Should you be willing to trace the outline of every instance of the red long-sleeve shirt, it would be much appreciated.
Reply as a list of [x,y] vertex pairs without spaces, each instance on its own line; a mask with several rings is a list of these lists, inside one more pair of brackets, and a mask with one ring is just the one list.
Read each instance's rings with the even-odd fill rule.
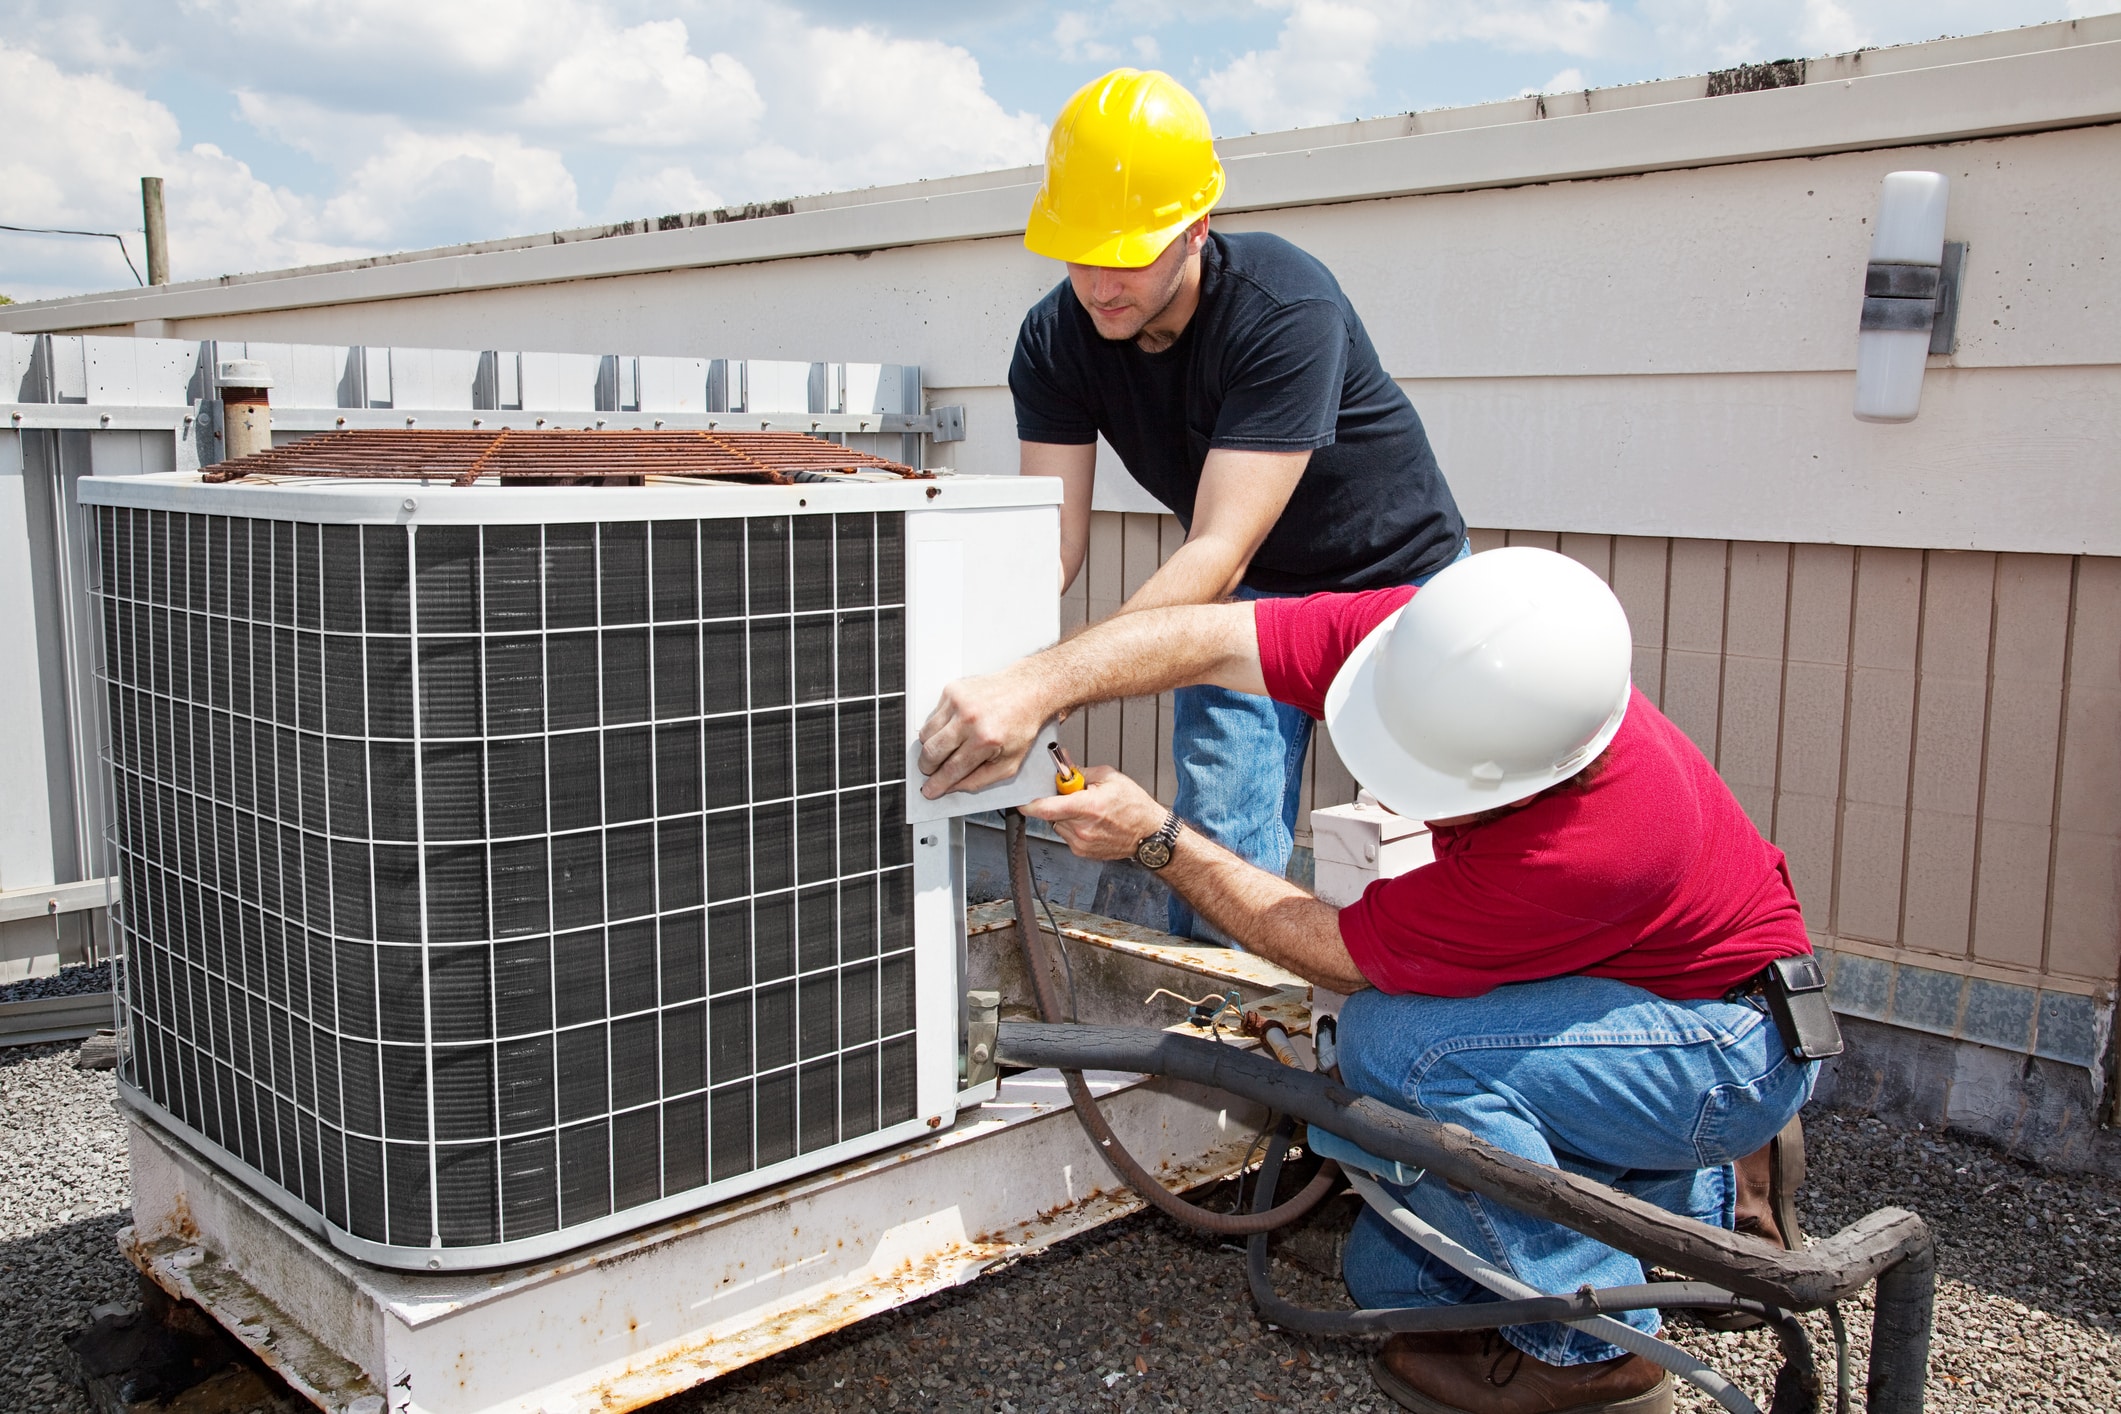
[[[1730,791],[1692,742],[1637,690],[1600,771],[1583,789],[1555,792],[1488,824],[1434,829],[1435,863],[1373,884],[1338,916],[1343,939],[1362,975],[1386,992],[1473,997],[1501,984],[1579,973],[1623,980],[1675,1001],[1719,996],[1777,958],[1811,951],[1782,852],[1761,836]],[[1413,596],[1411,587],[1255,601],[1255,620],[1269,694],[1318,718],[1333,677],[1366,635]]]

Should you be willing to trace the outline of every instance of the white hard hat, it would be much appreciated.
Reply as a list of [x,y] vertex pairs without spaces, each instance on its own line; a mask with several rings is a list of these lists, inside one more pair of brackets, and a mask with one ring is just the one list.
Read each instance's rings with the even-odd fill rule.
[[1335,748],[1356,779],[1393,812],[1415,819],[1446,819],[1515,803],[1567,779],[1595,759],[1619,730],[1630,695],[1631,634],[1624,611],[1610,589],[1590,570],[1556,552],[1512,546],[1472,556],[1441,571],[1403,608],[1368,635],[1339,671],[1326,697],[1325,716]]

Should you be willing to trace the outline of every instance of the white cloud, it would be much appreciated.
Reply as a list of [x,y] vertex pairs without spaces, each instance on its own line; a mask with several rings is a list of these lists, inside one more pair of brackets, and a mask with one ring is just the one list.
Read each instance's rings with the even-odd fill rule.
[[517,112],[523,126],[567,133],[574,140],[626,147],[668,147],[723,142],[748,133],[765,108],[750,70],[731,55],[719,51],[705,58],[689,52],[687,27],[680,19],[644,23],[624,30],[601,26],[551,64]]
[[[256,179],[248,166],[209,143],[183,147],[178,123],[165,106],[106,76],[66,74],[48,59],[0,41],[0,130],[19,135],[0,147],[0,183],[13,224],[72,227],[125,233],[136,264],[143,260],[138,178],[153,174],[165,178],[172,274],[180,279],[343,257],[354,252],[344,241],[318,239],[311,201]],[[132,280],[108,242],[8,235],[0,249],[0,288],[17,299],[129,284]]]
[[1272,49],[1247,52],[1201,80],[1201,95],[1210,108],[1232,114],[1254,130],[1322,124],[1359,115],[1359,103],[1376,89],[1371,67],[1382,51],[1448,42],[1471,42],[1510,51],[1549,52],[1586,57],[1604,52],[1613,45],[1617,24],[1610,5],[1599,0],[1507,0],[1476,6],[1452,5],[1439,0],[1261,0],[1288,13]]
[[1804,0],[1801,25],[1797,32],[1798,42],[1810,53],[1833,53],[1854,50],[1871,42],[1868,31],[1860,25],[1845,6],[1833,0]]
[[1036,162],[1043,154],[1047,124],[1037,114],[1008,111],[987,92],[976,60],[963,48],[934,40],[895,38],[861,27],[846,29],[799,25],[784,18],[749,56],[763,92],[772,96],[762,127],[772,140],[708,166],[709,174],[737,200],[875,185],[923,177],[990,170]]
[[1520,90],[1516,96],[1520,98],[1582,91],[1588,86],[1581,68],[1571,67],[1559,71],[1542,85]]
[[630,164],[615,183],[605,205],[605,214],[611,216],[654,216],[715,209],[726,204],[716,189],[688,166],[673,164],[652,168],[644,164]]
[[1315,125],[1339,120],[1374,89],[1369,62],[1384,30],[1383,5],[1351,3],[1346,0],[1296,0],[1272,50],[1247,52],[1201,80],[1199,93],[1207,107],[1234,114],[1254,131]]
[[1081,62],[1112,63],[1121,57],[1118,49],[1095,38],[1099,31],[1098,23],[1083,11],[1065,11],[1057,17],[1051,37],[1057,56],[1065,62]]
[[574,179],[558,152],[527,145],[515,136],[466,133],[439,135],[399,131],[383,142],[323,207],[323,224],[371,247],[436,244],[577,224],[584,220]]

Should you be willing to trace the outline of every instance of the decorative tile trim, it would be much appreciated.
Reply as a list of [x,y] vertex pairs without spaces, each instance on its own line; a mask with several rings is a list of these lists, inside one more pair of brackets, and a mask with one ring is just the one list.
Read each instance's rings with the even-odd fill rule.
[[1836,1012],[1935,1035],[1945,1036],[2078,1065],[2100,1074],[2114,1015],[2114,1003],[2081,994],[2002,982],[1820,947],[1817,951],[1828,972],[1828,995]]

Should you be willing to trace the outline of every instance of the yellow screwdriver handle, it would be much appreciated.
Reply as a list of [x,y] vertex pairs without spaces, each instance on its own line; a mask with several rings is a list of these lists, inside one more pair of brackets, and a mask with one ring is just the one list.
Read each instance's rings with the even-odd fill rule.
[[1063,795],[1077,793],[1086,787],[1085,777],[1069,758],[1064,748],[1057,743],[1049,743],[1049,749],[1056,765],[1055,784],[1056,792]]

